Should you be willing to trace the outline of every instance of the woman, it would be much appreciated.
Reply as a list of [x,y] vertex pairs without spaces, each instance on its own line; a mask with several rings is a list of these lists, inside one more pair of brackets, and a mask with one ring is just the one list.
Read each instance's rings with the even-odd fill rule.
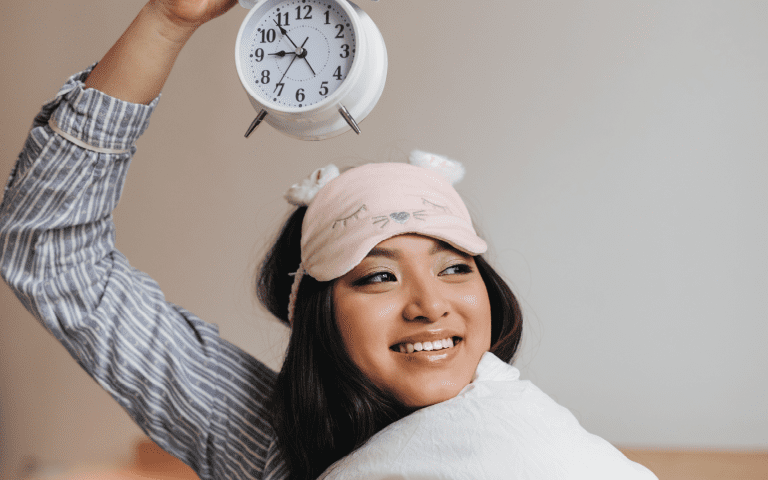
[[[74,75],[37,117],[7,186],[0,211],[0,268],[19,299],[160,446],[187,463],[203,478],[315,478],[334,463],[327,476],[422,476],[423,462],[430,463],[434,478],[522,477],[577,478],[583,473],[593,478],[653,477],[600,439],[584,432],[570,414],[528,383],[518,381],[511,361],[522,333],[519,308],[507,286],[481,258],[486,243],[477,236],[461,199],[447,180],[431,169],[401,164],[367,165],[340,174],[333,168],[321,169],[287,196],[299,207],[284,227],[261,272],[258,291],[261,302],[293,328],[284,366],[278,375],[218,335],[217,328],[165,300],[156,283],[133,268],[115,248],[111,213],[119,198],[136,139],[143,133],[178,53],[199,26],[231,9],[235,0],[150,0],[113,48],[94,68]],[[457,434],[440,440],[427,428],[411,428],[426,418],[442,421],[448,418],[474,441],[467,446]],[[450,169],[452,164],[436,156],[416,155],[428,163]],[[431,448],[435,453],[421,460],[408,456]],[[394,472],[395,459],[407,460]],[[487,414],[501,414],[501,424]]]
[[[419,408],[454,398],[472,379],[481,356],[489,350],[509,362],[517,349],[521,332],[521,315],[516,300],[503,281],[480,256],[487,244],[475,234],[468,213],[457,193],[438,171],[404,164],[371,164],[349,170],[340,176],[334,165],[317,171],[302,185],[296,185],[288,194],[289,201],[300,206],[286,225],[262,271],[260,299],[272,312],[293,328],[286,359],[277,380],[275,402],[278,443],[295,468],[312,470],[349,453],[386,425]],[[415,158],[444,167],[451,161],[415,151]],[[317,419],[307,426],[306,418]]]

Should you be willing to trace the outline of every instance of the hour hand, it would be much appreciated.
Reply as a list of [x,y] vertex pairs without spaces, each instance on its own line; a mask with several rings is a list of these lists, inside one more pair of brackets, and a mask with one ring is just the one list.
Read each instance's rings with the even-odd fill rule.
[[272,53],[267,55],[283,57],[290,54],[297,54],[294,52],[287,52],[283,50],[280,51],[275,53]]

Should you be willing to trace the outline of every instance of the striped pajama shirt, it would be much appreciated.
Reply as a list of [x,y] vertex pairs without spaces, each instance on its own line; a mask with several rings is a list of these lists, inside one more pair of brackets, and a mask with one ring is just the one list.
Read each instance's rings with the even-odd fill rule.
[[[82,85],[91,68],[72,76],[51,102],[47,103],[36,117],[27,140],[8,181],[0,208],[0,272],[21,302],[157,444],[192,467],[202,479],[276,479],[288,477],[276,446],[267,404],[277,374],[219,336],[217,327],[166,301],[157,284],[145,274],[131,267],[126,258],[114,248],[115,230],[111,213],[118,202],[136,140],[145,130],[158,99],[146,106],[123,102],[92,89],[85,90]],[[84,149],[83,143],[101,150]]]

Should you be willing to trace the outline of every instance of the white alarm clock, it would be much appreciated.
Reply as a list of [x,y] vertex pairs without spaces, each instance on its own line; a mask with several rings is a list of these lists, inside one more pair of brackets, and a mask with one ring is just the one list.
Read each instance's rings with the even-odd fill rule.
[[383,92],[388,66],[386,47],[382,36],[375,24],[359,7],[346,0],[240,0],[241,5],[251,8],[240,28],[236,43],[236,65],[239,77],[258,115],[246,133],[246,138],[262,120],[289,136],[305,140],[320,140],[334,137],[351,129],[360,134],[358,123],[370,113]]

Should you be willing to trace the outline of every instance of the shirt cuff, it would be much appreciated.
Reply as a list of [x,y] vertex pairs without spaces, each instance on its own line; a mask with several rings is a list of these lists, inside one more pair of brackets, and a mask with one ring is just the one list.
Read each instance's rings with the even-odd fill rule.
[[130,150],[134,143],[148,127],[150,117],[159,100],[159,96],[148,105],[131,103],[110,96],[98,90],[84,87],[84,82],[96,64],[70,77],[51,101],[43,107],[41,114],[35,120],[35,125],[51,123],[57,126],[60,134],[85,148],[92,147],[97,151],[123,151]]

